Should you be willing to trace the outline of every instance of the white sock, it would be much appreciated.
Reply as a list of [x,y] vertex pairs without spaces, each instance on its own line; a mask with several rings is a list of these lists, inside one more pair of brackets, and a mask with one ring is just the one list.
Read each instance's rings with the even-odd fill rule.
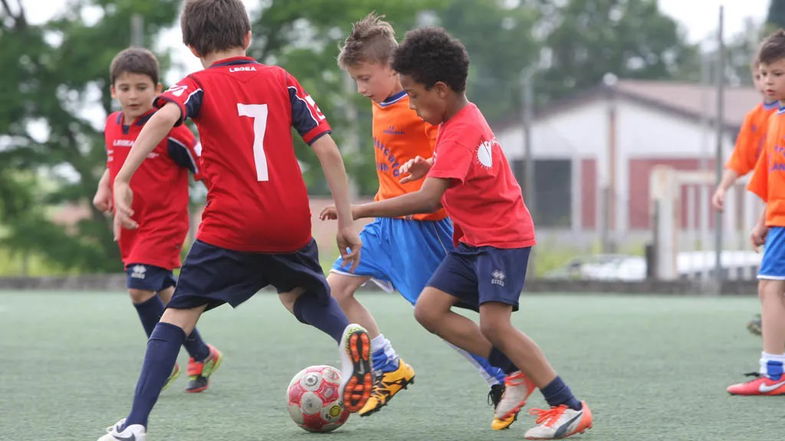
[[386,340],[382,333],[372,339],[371,340],[371,351],[372,353],[384,348],[385,346],[385,342]]
[[386,339],[383,334],[380,333],[377,337],[374,337],[371,341],[371,352],[375,353],[380,350],[384,352],[389,362],[397,359],[397,355],[389,340]]
[[759,373],[762,375],[768,375],[768,361],[777,361],[781,363],[785,366],[785,353],[781,354],[773,354],[762,351],[760,361],[760,369]]

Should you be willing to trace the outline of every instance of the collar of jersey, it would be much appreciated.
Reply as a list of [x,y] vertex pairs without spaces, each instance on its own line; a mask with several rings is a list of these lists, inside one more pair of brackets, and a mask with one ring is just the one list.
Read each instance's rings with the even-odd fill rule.
[[212,64],[209,68],[219,67],[231,65],[254,64],[260,64],[256,60],[250,57],[242,56],[240,57],[233,57],[219,60]]
[[780,108],[779,101],[777,100],[773,100],[775,101],[768,102],[764,101],[762,104],[765,109],[769,110],[777,108]]
[[379,104],[381,107],[385,107],[395,103],[399,101],[404,97],[407,96],[407,95],[405,91],[401,91],[388,97],[380,103]]
[[[141,126],[145,124],[155,112],[158,109],[153,108],[141,115],[134,120],[131,125]],[[124,115],[122,111],[119,111],[116,120],[116,124],[126,126],[123,124],[124,120]]]

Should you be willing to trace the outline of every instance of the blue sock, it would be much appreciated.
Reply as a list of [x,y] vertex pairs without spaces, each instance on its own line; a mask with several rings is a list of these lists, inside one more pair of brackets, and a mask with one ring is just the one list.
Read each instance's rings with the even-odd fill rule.
[[193,331],[185,340],[183,345],[192,358],[197,361],[204,361],[210,354],[210,349],[204,341],[195,327]]
[[495,347],[492,347],[491,351],[487,359],[487,362],[496,367],[500,369],[506,374],[510,374],[519,370],[507,356]]
[[767,374],[768,378],[775,381],[780,380],[783,375],[783,362],[774,360],[769,360],[767,363]]
[[311,325],[321,330],[329,335],[340,344],[343,332],[349,323],[345,315],[337,303],[331,296],[326,303],[322,302],[315,296],[306,292],[298,297],[293,307],[293,311],[295,316],[300,322]]
[[166,381],[171,373],[181,346],[185,338],[185,334],[180,327],[167,323],[158,323],[152,333],[148,342],[147,349],[135,392],[132,409],[126,420],[126,427],[135,424],[140,424],[147,427],[148,417]]
[[157,294],[142,303],[133,303],[147,336],[149,337],[163,313],[165,308],[163,303]]
[[373,366],[374,370],[384,372],[388,372],[396,370],[398,367],[398,359],[391,360],[385,352],[384,348],[376,349],[372,354],[372,358]]
[[558,375],[554,380],[540,390],[549,406],[557,406],[564,404],[575,410],[579,410],[583,407],[573,394],[570,389],[562,380]]

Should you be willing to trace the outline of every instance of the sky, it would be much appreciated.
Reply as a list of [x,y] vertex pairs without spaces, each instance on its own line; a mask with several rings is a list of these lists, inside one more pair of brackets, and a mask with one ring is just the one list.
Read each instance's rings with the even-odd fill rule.
[[[745,32],[749,21],[760,22],[764,20],[768,9],[769,0],[659,0],[659,9],[680,23],[690,42],[714,45],[708,41],[716,38],[720,5],[724,6],[724,25],[725,35],[729,36]],[[178,80],[186,73],[201,69],[201,65],[180,42],[179,28],[175,27],[163,35],[162,41],[175,50],[173,59],[175,63],[164,80],[170,84]],[[25,8],[29,20],[33,23],[42,23],[54,14],[64,9],[69,0],[47,0],[47,8],[40,7],[41,0],[20,0]],[[258,7],[260,0],[243,0],[251,12]],[[167,47],[157,47],[158,51]],[[90,20],[91,16],[84,19]]]

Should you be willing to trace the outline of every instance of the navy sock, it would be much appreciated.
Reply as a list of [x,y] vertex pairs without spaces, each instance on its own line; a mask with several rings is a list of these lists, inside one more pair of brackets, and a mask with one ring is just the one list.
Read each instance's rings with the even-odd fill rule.
[[197,361],[203,361],[210,355],[210,349],[201,337],[196,328],[193,331],[185,340],[183,345],[192,358]]
[[329,335],[339,343],[342,337],[343,332],[349,323],[345,315],[337,303],[331,296],[326,304],[322,302],[315,296],[306,292],[298,297],[293,307],[293,311],[295,316],[300,322],[311,325],[321,330]]
[[140,424],[147,427],[148,417],[163,387],[171,373],[181,346],[185,338],[185,334],[180,327],[167,323],[158,323],[149,338],[141,373],[137,383],[131,412],[126,419],[126,427],[135,424]]
[[165,308],[163,303],[157,294],[142,303],[135,303],[133,304],[137,311],[137,312],[147,336],[149,337],[163,313]]
[[487,359],[491,365],[501,369],[506,373],[504,374],[510,374],[518,370],[519,370],[506,355],[496,348],[492,347],[491,351]]
[[575,410],[579,410],[583,407],[573,394],[570,389],[562,380],[558,375],[554,380],[540,390],[545,399],[550,406],[557,406],[564,404]]

